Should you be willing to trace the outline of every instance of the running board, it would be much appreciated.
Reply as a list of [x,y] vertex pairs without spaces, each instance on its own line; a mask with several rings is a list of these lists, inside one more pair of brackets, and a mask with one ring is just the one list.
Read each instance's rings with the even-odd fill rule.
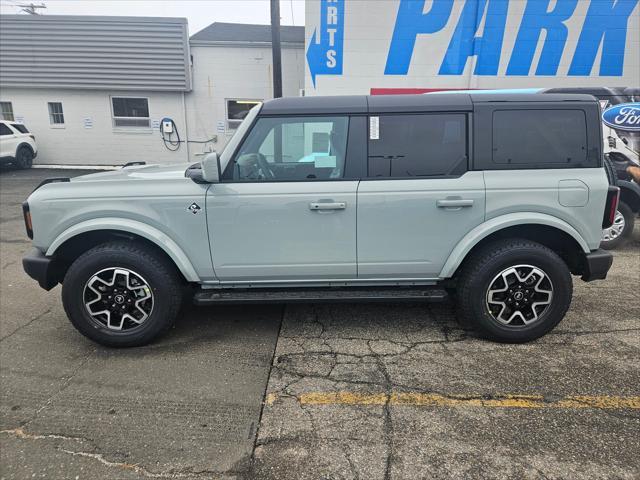
[[193,300],[194,305],[265,303],[292,303],[357,302],[438,302],[445,301],[449,296],[444,289],[435,287],[427,288],[328,288],[298,288],[285,289],[269,289],[265,288],[247,289],[217,289],[201,290],[196,293]]

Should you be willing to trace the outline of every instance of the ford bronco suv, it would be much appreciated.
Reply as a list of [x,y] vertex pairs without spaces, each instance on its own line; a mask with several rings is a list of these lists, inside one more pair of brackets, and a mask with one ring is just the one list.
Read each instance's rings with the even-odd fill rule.
[[64,308],[74,326],[84,335],[106,346],[134,346],[148,343],[171,327],[186,294],[198,305],[230,303],[277,302],[441,300],[452,294],[459,305],[459,318],[490,339],[505,342],[526,342],[547,333],[564,317],[572,298],[572,273],[587,281],[605,278],[613,260],[610,253],[599,249],[602,228],[611,225],[618,201],[618,187],[610,186],[604,169],[600,106],[593,96],[569,94],[470,94],[282,98],[259,104],[250,111],[220,155],[210,153],[200,164],[171,166],[133,165],[117,171],[44,181],[23,204],[26,227],[34,247],[23,259],[25,271],[47,290],[61,282]]

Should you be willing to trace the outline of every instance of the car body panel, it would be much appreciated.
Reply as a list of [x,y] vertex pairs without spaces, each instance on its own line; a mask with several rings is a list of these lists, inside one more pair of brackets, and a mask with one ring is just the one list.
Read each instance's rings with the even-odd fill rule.
[[[53,254],[62,243],[77,234],[92,230],[119,230],[140,235],[162,247],[177,263],[183,273],[196,281],[210,281],[216,279],[211,262],[205,212],[205,194],[209,184],[197,184],[183,175],[188,165],[165,167],[130,168],[73,178],[71,182],[47,184],[37,189],[28,199],[34,227],[33,245],[49,255]],[[199,207],[194,214],[191,204],[195,204]]]
[[[603,168],[572,168],[570,169],[546,169],[517,171],[505,170],[493,170],[484,172],[486,187],[486,220],[514,213],[531,218],[531,223],[535,223],[534,219],[540,214],[553,217],[570,226],[582,240],[580,244],[586,244],[589,250],[598,249],[601,237],[601,222],[609,184]],[[577,184],[583,184],[587,189],[586,202],[578,206],[566,206],[561,204],[560,199],[574,196]],[[580,191],[580,198],[584,197],[584,191]]]
[[55,255],[58,248],[68,240],[83,233],[95,231],[108,230],[131,233],[147,239],[161,248],[169,255],[183,275],[187,280],[195,282],[200,280],[199,276],[190,260],[182,249],[165,233],[142,222],[124,218],[112,217],[104,217],[85,221],[74,225],[63,232],[57,237],[45,253],[48,257]]
[[[325,279],[356,278],[356,197],[357,181],[321,182],[283,182],[229,183],[213,184],[207,195],[207,217],[209,224],[213,262],[218,277],[222,282],[254,281],[281,281],[307,279],[320,280]],[[344,203],[345,208],[337,210],[311,210],[310,203]]]
[[[470,171],[459,177],[442,179],[434,178],[390,180],[363,180],[358,189],[358,278],[390,277],[399,278],[437,278],[455,245],[469,232],[484,221],[485,211],[485,189],[482,171]],[[440,201],[471,200],[471,205],[463,207],[454,207],[437,206]]]
[[443,279],[452,277],[467,255],[477,244],[490,235],[506,228],[521,225],[544,225],[552,227],[562,231],[568,234],[575,239],[584,253],[589,253],[591,250],[589,246],[581,236],[579,232],[566,222],[554,216],[546,214],[542,214],[534,212],[520,212],[505,214],[489,219],[469,232],[455,247],[449,256],[440,273],[439,278]]

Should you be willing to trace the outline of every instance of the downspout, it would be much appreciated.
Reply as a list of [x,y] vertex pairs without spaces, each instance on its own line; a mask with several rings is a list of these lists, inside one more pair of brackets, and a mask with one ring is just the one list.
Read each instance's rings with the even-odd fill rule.
[[190,154],[188,138],[189,138],[189,129],[187,121],[187,113],[186,106],[185,93],[186,92],[182,91],[182,103],[183,123],[185,130],[185,140],[186,152],[187,156],[186,161],[190,163]]

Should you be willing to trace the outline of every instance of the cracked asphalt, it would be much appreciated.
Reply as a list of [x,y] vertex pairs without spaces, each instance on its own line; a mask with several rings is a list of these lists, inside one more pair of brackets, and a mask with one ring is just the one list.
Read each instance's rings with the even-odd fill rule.
[[480,340],[457,324],[452,304],[346,304],[233,307],[207,309],[185,308],[175,328],[162,340],[145,348],[117,350],[96,346],[76,332],[65,317],[59,298],[60,288],[45,293],[22,272],[20,257],[28,248],[19,205],[41,178],[82,173],[39,170],[20,172],[5,169],[0,172],[0,471],[1,478],[118,479],[158,478],[317,479],[493,478],[534,479],[634,479],[640,477],[640,228],[638,221],[632,241],[615,253],[614,265],[607,281],[586,284],[576,279],[573,304],[566,318],[550,335],[527,345],[502,345]]

